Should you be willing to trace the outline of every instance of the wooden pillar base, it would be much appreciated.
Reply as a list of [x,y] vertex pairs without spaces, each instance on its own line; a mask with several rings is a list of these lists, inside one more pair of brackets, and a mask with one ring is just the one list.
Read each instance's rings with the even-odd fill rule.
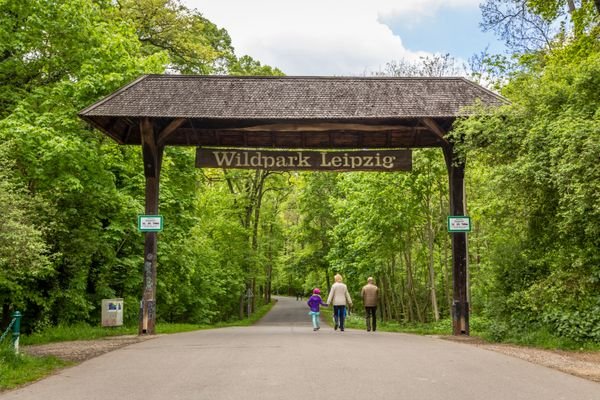
[[453,329],[453,335],[458,336],[465,335],[469,336],[469,302],[462,302],[454,301],[452,307]]

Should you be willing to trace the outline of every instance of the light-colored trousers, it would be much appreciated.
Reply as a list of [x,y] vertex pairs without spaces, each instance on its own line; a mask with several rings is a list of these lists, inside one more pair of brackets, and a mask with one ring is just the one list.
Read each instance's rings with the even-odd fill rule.
[[311,315],[312,319],[313,328],[319,328],[320,326],[320,312],[309,311],[309,315]]

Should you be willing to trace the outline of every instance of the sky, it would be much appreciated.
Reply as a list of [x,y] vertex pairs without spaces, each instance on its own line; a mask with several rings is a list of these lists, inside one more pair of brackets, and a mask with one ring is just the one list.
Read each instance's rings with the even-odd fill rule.
[[300,1],[278,0],[182,0],[188,7],[196,9],[219,27],[227,29],[238,56],[249,55],[264,64],[279,68],[288,75],[356,76],[372,74],[385,69],[386,62],[395,61],[417,62],[422,57],[448,53],[460,62],[464,61],[488,47],[491,53],[500,53],[505,49],[492,33],[483,33],[479,27],[481,17],[478,0],[304,0]]

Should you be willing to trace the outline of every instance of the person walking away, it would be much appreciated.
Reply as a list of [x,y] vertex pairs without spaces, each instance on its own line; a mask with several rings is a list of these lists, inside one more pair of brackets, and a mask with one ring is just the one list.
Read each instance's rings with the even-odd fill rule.
[[371,276],[367,280],[367,284],[362,288],[361,293],[365,309],[366,321],[366,327],[368,332],[372,330],[376,332],[376,312],[378,301],[379,291],[378,287],[374,284],[374,280]]
[[320,288],[315,288],[312,295],[307,302],[307,303],[310,308],[309,316],[310,314],[312,318],[313,331],[318,331],[320,328],[320,306],[322,305],[325,307],[329,306],[325,303],[324,303],[320,295]]
[[335,282],[332,286],[328,297],[327,304],[333,304],[334,312],[334,330],[340,329],[343,332],[345,328],[344,324],[346,313],[346,305],[352,306],[352,301],[346,285],[342,282],[343,278],[339,273],[334,276]]

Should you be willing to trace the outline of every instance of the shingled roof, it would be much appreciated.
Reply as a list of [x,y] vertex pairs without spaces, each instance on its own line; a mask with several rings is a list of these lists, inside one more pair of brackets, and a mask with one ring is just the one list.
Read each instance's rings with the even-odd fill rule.
[[[385,125],[392,131],[391,126],[417,127],[420,119],[431,118],[448,129],[454,119],[467,113],[466,109],[478,102],[487,106],[497,106],[504,103],[503,98],[463,78],[366,78],[344,77],[248,77],[226,76],[146,75],[79,113],[79,115],[121,143],[140,143],[136,130],[140,118],[152,118],[160,125],[166,125],[174,119],[186,119],[166,144],[208,145],[198,135],[245,129],[258,125],[280,124],[337,123],[330,131],[347,131],[349,126],[339,127],[341,123],[357,123],[369,125]],[[253,134],[261,130],[256,127]],[[210,143],[216,146],[224,143]]]

